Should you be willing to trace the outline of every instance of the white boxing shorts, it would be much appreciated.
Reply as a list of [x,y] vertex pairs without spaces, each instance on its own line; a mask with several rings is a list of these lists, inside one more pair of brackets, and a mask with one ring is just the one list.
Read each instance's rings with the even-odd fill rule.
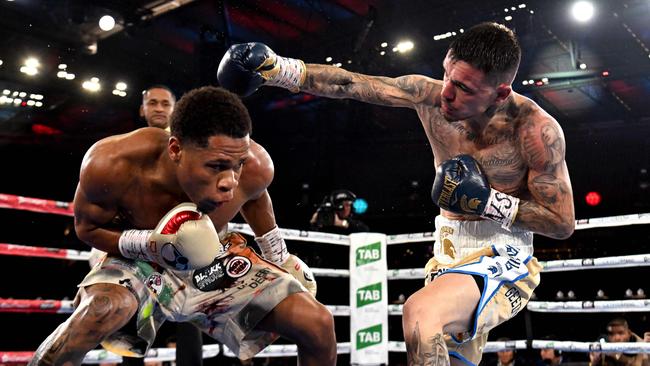
[[470,275],[476,278],[481,295],[469,330],[461,334],[444,334],[450,356],[459,359],[465,364],[474,366],[479,363],[490,330],[513,317],[526,306],[534,290],[539,285],[541,266],[533,256],[533,233],[513,228],[512,232],[507,231],[494,222],[485,220],[477,221],[457,221],[438,216],[436,220],[436,240],[433,254],[440,264],[436,273],[432,275],[433,280],[448,273],[456,273]]
[[108,350],[124,356],[143,357],[153,342],[157,331],[164,321],[190,322],[209,335],[225,345],[241,359],[249,359],[277,339],[279,335],[256,329],[257,324],[278,304],[291,294],[308,291],[294,277],[279,267],[265,260],[247,246],[244,238],[237,234],[229,234],[224,254],[216,258],[212,264],[201,269],[186,271],[175,271],[164,269],[152,263],[104,255],[79,285],[79,295],[85,291],[85,287],[100,283],[110,283],[126,287],[134,294],[139,304],[134,328],[126,327],[108,337],[101,345]]

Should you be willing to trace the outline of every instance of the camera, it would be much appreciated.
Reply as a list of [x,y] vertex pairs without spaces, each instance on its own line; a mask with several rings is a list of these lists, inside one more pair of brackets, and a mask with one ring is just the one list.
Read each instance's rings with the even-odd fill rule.
[[318,207],[316,213],[316,220],[314,224],[316,227],[320,228],[329,226],[333,226],[335,221],[334,219],[335,211],[333,203],[326,197],[323,201]]

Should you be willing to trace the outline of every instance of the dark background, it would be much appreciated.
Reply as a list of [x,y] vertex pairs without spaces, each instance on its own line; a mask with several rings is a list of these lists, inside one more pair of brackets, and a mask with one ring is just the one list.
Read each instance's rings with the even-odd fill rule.
[[[263,41],[281,55],[303,58],[306,62],[323,63],[328,55],[351,71],[390,76],[417,73],[441,79],[441,62],[452,37],[435,41],[434,35],[460,31],[482,21],[500,21],[517,31],[524,53],[519,75],[512,87],[534,100],[558,120],[566,136],[568,165],[573,186],[577,218],[649,212],[650,101],[650,4],[647,0],[595,1],[596,15],[591,22],[582,25],[569,18],[570,1],[551,0],[521,1],[391,1],[387,0],[185,1],[179,9],[159,10],[168,1],[67,1],[1,0],[0,9],[0,89],[43,94],[43,108],[0,104],[0,193],[68,201],[72,200],[82,154],[97,139],[144,126],[137,114],[141,91],[150,84],[166,83],[179,95],[197,86],[216,83],[216,66],[230,43]],[[434,174],[433,157],[414,111],[373,106],[351,101],[331,100],[292,93],[276,88],[266,88],[245,100],[254,121],[253,138],[267,148],[275,162],[276,176],[270,191],[280,227],[306,229],[315,206],[332,189],[348,188],[369,202],[368,212],[360,217],[373,230],[392,234],[432,230],[437,209],[428,196]],[[0,256],[0,298],[73,298],[76,286],[87,270],[86,263],[47,259]],[[577,231],[570,239],[558,241],[536,236],[536,255],[542,260],[648,253],[650,236],[646,226]],[[544,275],[536,296],[541,300],[553,300],[557,291],[575,291],[579,300],[594,300],[597,289],[603,289],[611,299],[622,299],[626,289],[647,288],[648,269],[641,267],[633,269],[554,273]],[[0,242],[88,250],[75,236],[71,218],[4,209],[0,211]],[[0,350],[34,350],[66,315],[0,313],[4,331],[0,335]],[[595,340],[612,314],[530,314],[535,338],[553,334],[564,340]],[[346,248],[290,242],[289,247],[313,267],[347,268]],[[430,255],[430,243],[389,246],[389,268],[421,267]],[[348,304],[347,279],[319,279],[319,300],[326,304]],[[492,336],[526,337],[523,315],[494,330]],[[390,281],[389,301],[418,289],[419,281]],[[17,71],[27,56],[40,59],[40,74],[30,77]],[[626,314],[637,334],[650,329],[646,313]],[[119,24],[113,32],[101,32],[96,21],[105,13],[112,14]],[[92,94],[81,89],[81,83],[93,76],[99,77],[103,90]],[[400,54],[390,50],[400,40],[409,38],[416,44],[412,53]],[[348,341],[349,320],[336,318],[339,341]],[[591,190],[602,194],[602,203],[594,208],[585,204],[584,195]],[[399,317],[391,318],[390,340],[402,340]],[[117,80],[128,83],[127,96],[123,98],[110,94]],[[55,77],[60,62],[77,77],[72,81]],[[548,85],[523,85],[523,80],[549,78]],[[96,42],[96,54],[87,49]],[[584,61],[586,71],[576,66]],[[396,353],[394,362],[404,357]]]

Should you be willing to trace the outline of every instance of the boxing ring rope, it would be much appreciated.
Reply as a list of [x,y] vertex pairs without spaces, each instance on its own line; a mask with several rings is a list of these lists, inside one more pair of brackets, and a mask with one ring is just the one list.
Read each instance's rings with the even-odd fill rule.
[[646,312],[650,311],[650,300],[646,299],[639,299],[637,300],[620,300],[598,301],[578,301],[556,302],[550,302],[530,301],[527,307],[528,310],[536,312],[555,313],[590,313],[613,312]]
[[0,255],[9,255],[33,257],[40,257],[87,261],[90,257],[90,251],[82,251],[67,249],[40,247],[20,245],[4,243],[0,243]]
[[[122,357],[102,349],[97,350],[93,350],[87,353],[83,361],[84,364],[117,363],[122,362]],[[176,348],[157,348],[148,350],[145,360],[147,362],[153,362],[157,361],[162,362],[175,360]],[[28,363],[33,356],[33,352],[26,351],[24,352],[4,352],[0,351],[0,363]],[[203,359],[208,358],[215,357],[222,352],[220,345],[208,345],[203,347]]]
[[[506,350],[534,348],[532,349],[552,349],[569,352],[585,353],[590,352],[600,352],[607,353],[612,352],[641,353],[650,354],[650,343],[640,342],[614,342],[610,343],[604,342],[585,342],[567,341],[545,340],[532,340],[531,347],[528,347],[528,341],[524,340],[514,340],[510,341],[497,341],[487,342],[483,352],[490,353]],[[389,342],[389,350],[396,352],[406,352],[404,342]]]
[[[610,312],[650,312],[650,299],[642,299],[640,300],[583,301],[551,302],[530,301],[527,307],[528,311],[551,313],[587,313]],[[43,300],[21,299],[12,299],[0,298],[0,312],[33,313],[51,313],[68,314],[73,312],[73,302],[69,300]],[[349,316],[350,312],[350,306],[346,305],[325,305],[334,316]],[[388,315],[402,315],[402,304],[390,304],[388,307]]]
[[[503,342],[487,342],[483,352],[494,352],[507,349],[548,348],[573,352],[611,352],[650,353],[650,343],[616,343],[534,340],[529,344],[526,340]],[[567,312],[576,313],[650,311],[650,300],[615,300],[605,301],[529,302],[527,308],[531,311],[552,313]],[[650,266],[650,254],[610,257],[561,260],[541,262],[544,272],[551,272],[575,270]],[[72,203],[59,201],[0,194],[0,208],[5,208],[69,216],[74,216]],[[73,303],[69,300],[25,300],[0,298],[0,312],[45,313],[67,314],[73,312]],[[0,243],[0,255],[11,255],[78,260],[88,260],[91,252]],[[576,230],[604,227],[650,224],[650,213],[635,214],[576,220]],[[349,236],[288,229],[280,229],[285,239],[349,246]],[[386,245],[434,241],[433,232],[424,232],[386,236]],[[297,355],[296,345],[271,345],[254,357],[284,357]],[[86,355],[83,363],[119,362],[122,358],[104,350],[93,350]],[[423,279],[422,268],[388,270],[388,279]],[[175,357],[175,348],[158,348],[149,350],[145,361],[172,361]],[[33,352],[0,352],[0,362],[25,362],[31,359]],[[318,276],[329,277],[349,277],[351,271],[339,269],[313,268],[313,273]],[[221,345],[207,345],[203,347],[204,358],[213,357],[220,353],[233,358],[233,352]],[[346,305],[328,305],[328,309],[336,316],[350,316],[350,307]],[[255,236],[247,224],[230,224],[228,229]],[[392,352],[405,352],[405,342],[388,341],[388,349]],[[402,315],[402,305],[388,305],[388,315]],[[337,344],[337,353],[342,354],[350,353],[350,342]]]
[[74,216],[72,203],[59,201],[36,198],[32,198],[7,194],[0,194],[0,208],[5,208],[31,211],[35,212],[55,214],[69,216]]
[[[532,340],[532,349],[554,349],[569,352],[603,352],[650,353],[650,343],[632,342],[611,343],[601,342],[585,342],[542,340]],[[503,350],[528,349],[528,344],[526,340],[514,340],[505,342],[487,342],[483,352],[491,353]],[[297,355],[297,349],[295,345],[271,345],[259,353],[258,357],[284,357]],[[92,350],[86,356],[83,362],[87,364],[96,364],[108,362],[122,362],[122,357],[103,350]],[[157,361],[173,361],[175,357],[175,348],[157,348],[149,350],[145,359],[146,362]],[[0,352],[0,362],[6,363],[13,362],[29,362],[34,352]],[[203,349],[203,358],[216,357],[220,352],[229,357],[236,357],[229,349],[218,345],[205,345]],[[390,352],[405,352],[405,342],[389,342],[388,346]],[[350,342],[337,343],[337,354],[348,354],[350,350]]]
[[[5,208],[71,216],[73,216],[73,204],[69,202],[26,197],[7,194],[0,194],[0,208]],[[576,220],[576,230],[644,224],[650,224],[650,213],[633,214]],[[281,229],[285,239],[343,245],[349,245],[346,235],[341,235],[290,229]],[[390,245],[428,241],[433,241],[433,232],[388,235],[386,244]],[[229,229],[253,236],[255,235],[247,224],[230,224]]]
[[[640,255],[617,256],[596,258],[589,258],[565,260],[542,261],[538,262],[543,266],[543,272],[555,272],[588,269],[599,269],[620,268],[650,266],[650,254],[642,254]],[[29,246],[4,243],[0,243],[0,255],[6,255],[55,258],[62,259],[87,261],[90,256],[90,251],[82,251],[66,249]],[[388,270],[388,279],[423,279],[422,268],[413,268],[411,269],[396,269]],[[321,268],[312,268],[313,274],[325,277],[349,277],[349,270]]]

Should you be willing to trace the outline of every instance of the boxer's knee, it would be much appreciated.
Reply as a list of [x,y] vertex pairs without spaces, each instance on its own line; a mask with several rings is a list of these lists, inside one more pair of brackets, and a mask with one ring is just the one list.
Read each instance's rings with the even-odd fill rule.
[[336,359],[336,337],[334,329],[334,320],[332,314],[326,307],[319,303],[314,301],[313,309],[309,313],[309,317],[303,322],[304,326],[302,326],[297,337],[305,348],[309,349],[312,353],[320,355],[324,358]]
[[313,325],[313,338],[317,344],[330,344],[335,343],[334,321],[332,313],[324,306],[319,303],[315,312],[310,321]]
[[125,325],[137,311],[138,307],[138,302],[135,296],[126,288],[122,286],[111,284],[95,284],[85,288],[85,294],[81,299],[75,312],[78,323],[91,323],[95,325],[97,330],[101,332],[113,331],[118,329]]
[[424,291],[420,290],[411,295],[406,301],[403,306],[403,326],[405,331],[412,329],[416,323],[422,323],[426,322],[429,325],[439,326],[441,321],[440,318],[440,313],[436,307],[435,301],[431,301],[431,300]]
[[[412,319],[417,318],[425,311],[426,299],[420,291],[418,291],[408,297],[406,301],[403,306],[403,319],[406,321]],[[431,308],[427,309],[431,311]]]

